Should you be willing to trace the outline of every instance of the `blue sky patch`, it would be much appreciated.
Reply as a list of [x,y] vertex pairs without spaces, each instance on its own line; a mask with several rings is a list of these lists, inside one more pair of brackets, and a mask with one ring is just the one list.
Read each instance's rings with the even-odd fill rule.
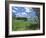
[[18,7],[14,6],[13,5],[12,10],[13,15],[16,15],[16,17],[25,17],[30,18],[36,16],[36,13],[32,8],[28,7]]

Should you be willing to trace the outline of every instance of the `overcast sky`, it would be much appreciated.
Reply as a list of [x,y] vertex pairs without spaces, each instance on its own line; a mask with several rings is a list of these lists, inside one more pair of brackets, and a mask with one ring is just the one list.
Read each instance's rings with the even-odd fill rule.
[[16,17],[25,17],[30,18],[36,16],[36,12],[32,9],[34,8],[26,7],[19,7],[13,6],[12,8],[12,12],[15,16],[16,14]]

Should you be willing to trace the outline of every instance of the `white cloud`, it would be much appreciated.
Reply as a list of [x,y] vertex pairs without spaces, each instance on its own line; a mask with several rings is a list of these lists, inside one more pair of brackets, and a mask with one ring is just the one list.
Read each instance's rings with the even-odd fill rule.
[[27,13],[28,11],[29,13],[29,8],[25,8]]
[[24,13],[18,13],[17,12],[16,17],[27,17],[27,13],[23,12]]
[[25,8],[26,10],[26,12],[29,12],[27,13],[32,12],[32,8],[27,8],[29,7]]
[[11,11],[14,13],[17,11],[13,10]]
[[27,15],[27,13],[23,12],[22,15]]
[[17,8],[13,8],[17,10],[19,9]]

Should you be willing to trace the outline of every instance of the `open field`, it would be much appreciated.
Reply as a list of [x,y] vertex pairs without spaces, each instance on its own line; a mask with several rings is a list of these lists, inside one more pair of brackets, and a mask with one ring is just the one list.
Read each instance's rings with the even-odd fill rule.
[[12,23],[12,30],[14,31],[18,31],[29,30],[35,30],[39,28],[39,25],[37,24],[32,24],[31,22],[19,20],[14,20],[13,18]]

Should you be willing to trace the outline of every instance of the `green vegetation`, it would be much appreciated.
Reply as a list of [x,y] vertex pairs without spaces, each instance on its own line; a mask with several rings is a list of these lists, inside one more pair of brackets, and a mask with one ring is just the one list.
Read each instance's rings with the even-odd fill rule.
[[[25,21],[25,20],[23,20],[22,18],[18,20],[15,17],[12,17],[12,29],[13,31],[22,31],[22,30],[36,30],[36,29],[39,29],[39,24],[36,23],[33,23],[31,21]],[[25,18],[24,19],[25,19]],[[22,19],[22,20],[21,19]]]

